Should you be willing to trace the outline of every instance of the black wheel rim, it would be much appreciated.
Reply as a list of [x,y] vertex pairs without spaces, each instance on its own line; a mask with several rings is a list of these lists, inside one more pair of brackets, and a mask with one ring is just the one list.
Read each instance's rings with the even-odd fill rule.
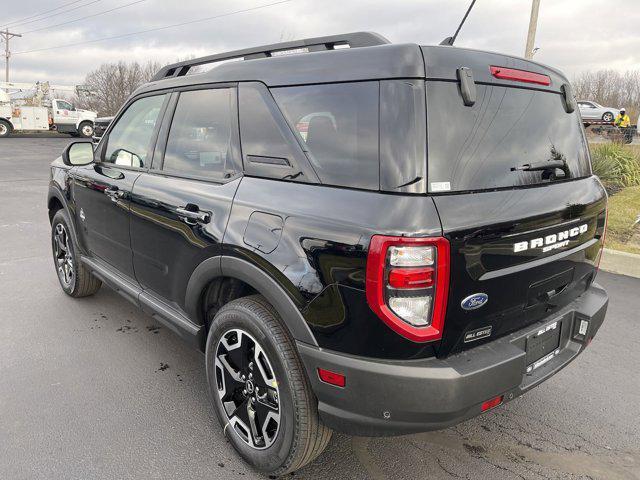
[[249,333],[240,329],[231,329],[224,333],[219,340],[216,348],[215,367],[215,376],[217,392],[228,421],[226,428],[232,428],[245,443],[254,449],[266,449],[275,441],[279,430],[281,410],[278,383],[273,368],[263,348]]
[[59,222],[55,227],[53,237],[53,248],[54,258],[59,279],[65,287],[70,287],[73,283],[75,276],[75,271],[72,254],[70,248],[70,240],[65,227]]

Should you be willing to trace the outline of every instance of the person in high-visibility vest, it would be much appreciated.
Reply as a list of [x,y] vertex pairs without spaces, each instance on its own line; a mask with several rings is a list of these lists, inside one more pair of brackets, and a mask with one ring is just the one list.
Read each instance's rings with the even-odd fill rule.
[[622,108],[619,113],[616,117],[614,121],[614,125],[623,128],[627,128],[631,126],[631,122],[629,117],[626,113],[626,109]]
[[614,125],[621,129],[622,137],[624,143],[631,143],[633,139],[633,133],[631,128],[631,121],[624,108],[622,108],[617,116],[614,121]]

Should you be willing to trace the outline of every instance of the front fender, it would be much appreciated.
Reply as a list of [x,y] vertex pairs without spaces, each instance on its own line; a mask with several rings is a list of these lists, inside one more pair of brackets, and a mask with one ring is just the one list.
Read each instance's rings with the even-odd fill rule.
[[85,253],[82,248],[78,238],[75,222],[75,212],[73,208],[70,208],[70,203],[63,192],[55,181],[52,180],[49,186],[47,200],[47,204],[48,210],[51,210],[56,200],[62,205],[62,209],[66,212],[69,218],[69,225],[73,241],[75,246],[80,249],[82,253]]

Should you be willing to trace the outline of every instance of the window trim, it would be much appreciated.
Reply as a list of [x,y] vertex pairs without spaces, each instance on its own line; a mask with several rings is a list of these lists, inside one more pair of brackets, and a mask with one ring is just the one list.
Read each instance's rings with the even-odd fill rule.
[[[171,90],[167,89],[163,89],[138,95],[129,99],[121,108],[109,125],[102,137],[94,156],[95,163],[104,166],[132,171],[144,172],[149,170],[152,162],[160,128],[164,121],[168,103],[171,96]],[[141,99],[161,95],[166,95],[158,115],[158,121],[156,121],[147,154],[151,160],[149,166],[141,167],[126,166],[104,161],[107,146],[112,130],[132,104]]]
[[[172,89],[162,123],[159,130],[151,164],[148,173],[169,178],[176,178],[220,184],[224,184],[233,181],[243,175],[242,158],[239,129],[237,83],[233,82],[226,82],[222,83],[191,85]],[[231,116],[232,120],[231,125],[232,140],[231,144],[233,161],[236,172],[228,177],[221,175],[195,175],[164,171],[163,169],[167,143],[181,92],[208,90],[214,89],[228,89],[232,91]]]

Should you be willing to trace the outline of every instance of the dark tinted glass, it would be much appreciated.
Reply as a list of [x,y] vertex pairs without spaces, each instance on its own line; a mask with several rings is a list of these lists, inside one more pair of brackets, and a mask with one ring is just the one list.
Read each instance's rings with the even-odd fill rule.
[[163,170],[184,175],[221,177],[233,169],[232,134],[232,89],[215,89],[181,92],[173,118],[164,156]]
[[310,153],[312,165],[322,183],[360,188],[379,189],[378,120],[379,88],[378,82],[356,83],[291,87],[272,89],[273,95],[291,126],[303,140]]
[[425,103],[425,80],[388,80],[380,82],[380,186],[381,190],[403,193],[424,193],[426,182],[426,126]]
[[[578,113],[565,113],[560,95],[536,90],[487,85],[477,85],[477,101],[473,107],[464,107],[457,83],[430,81],[427,85],[428,145],[428,174],[429,192],[476,190],[537,184],[547,182],[551,172],[559,179],[584,177],[590,174],[588,151]],[[524,165],[548,161],[565,165],[566,174],[560,169],[537,171],[526,171],[522,169]]]
[[[262,90],[256,85],[243,83],[240,87],[239,101],[242,147],[246,167],[250,162],[248,156],[259,156],[267,158],[284,159],[291,164],[295,156],[285,136],[287,125],[282,121],[282,131],[274,116],[278,110],[266,89]],[[275,111],[270,111],[269,100],[272,106]]]
[[130,105],[114,126],[109,134],[108,142],[105,151],[104,162],[125,166],[142,168],[147,166],[147,160],[156,123],[166,95],[159,95],[139,99]]

